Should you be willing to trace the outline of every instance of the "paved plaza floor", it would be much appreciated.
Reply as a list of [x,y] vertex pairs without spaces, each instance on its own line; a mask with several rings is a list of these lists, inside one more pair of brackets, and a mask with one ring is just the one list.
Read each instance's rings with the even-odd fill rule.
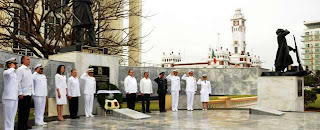
[[86,118],[82,116],[80,119],[67,119],[64,121],[55,121],[49,122],[47,126],[42,127],[37,125],[37,127],[33,126],[33,129],[40,130],[52,129],[53,130],[70,130],[74,129],[75,130],[79,129],[84,130],[99,130],[128,129],[135,130],[158,129],[166,129],[164,130],[173,129],[202,129],[207,130],[218,129],[232,129],[236,130],[245,129],[251,129],[255,130],[262,129],[272,129],[277,130],[286,129],[290,130],[311,129],[320,129],[320,113],[314,112],[305,112],[301,113],[297,112],[286,112],[284,116],[253,115],[249,114],[248,110],[211,110],[205,111],[199,110],[191,111],[181,110],[178,112],[167,111],[166,113],[159,113],[158,111],[154,111],[150,114],[152,118],[140,120],[136,120],[122,119],[111,116],[96,116],[92,118]]

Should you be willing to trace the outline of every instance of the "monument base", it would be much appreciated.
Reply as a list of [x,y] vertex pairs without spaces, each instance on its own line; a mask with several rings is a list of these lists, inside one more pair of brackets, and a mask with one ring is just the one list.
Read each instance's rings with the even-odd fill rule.
[[[63,61],[73,62],[75,64],[74,68],[67,69],[65,70],[69,72],[72,70],[70,69],[76,69],[78,74],[77,77],[80,78],[80,76],[84,73],[86,73],[89,67],[90,66],[94,66],[109,67],[110,73],[110,77],[108,77],[111,84],[118,86],[119,64],[119,58],[118,56],[106,55],[90,53],[87,53],[75,51],[74,52],[60,53],[61,54],[52,55],[48,58],[52,60]],[[80,87],[81,97],[79,97],[79,106],[78,115],[85,115],[84,108],[84,93],[83,95],[84,88],[83,84],[84,85],[83,81],[79,79],[80,81]],[[97,100],[96,96],[94,99],[94,105],[93,112],[91,113],[95,114],[97,113],[97,109],[100,109]],[[68,78],[71,75],[67,75]],[[98,79],[96,79],[96,80],[98,84]]]
[[258,78],[258,106],[264,108],[272,109],[282,111],[300,111],[300,112],[304,111],[304,93],[303,89],[304,83],[303,77],[291,76],[264,76]]
[[108,49],[104,47],[96,47],[86,46],[74,45],[70,45],[72,46],[68,46],[66,47],[60,48],[59,52],[61,53],[72,52],[77,51],[90,53],[101,54],[108,54]]

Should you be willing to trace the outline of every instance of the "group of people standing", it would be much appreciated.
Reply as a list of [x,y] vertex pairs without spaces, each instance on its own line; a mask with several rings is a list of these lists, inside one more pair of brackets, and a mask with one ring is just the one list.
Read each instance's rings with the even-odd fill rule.
[[[34,73],[32,74],[30,67],[30,58],[27,56],[22,56],[21,61],[21,65],[19,69],[15,58],[11,58],[5,61],[7,69],[3,73],[4,89],[2,97],[3,107],[3,130],[13,130],[15,122],[15,116],[18,110],[18,130],[24,130],[33,128],[28,126],[28,122],[32,97],[34,102],[35,118],[35,125],[42,126],[47,124],[44,120],[44,114],[46,102],[46,98],[48,93],[47,84],[47,79],[44,73],[44,65],[39,64],[34,67]],[[55,84],[56,90],[55,90],[57,109],[58,116],[57,117],[59,121],[64,120],[62,115],[63,111],[63,105],[67,104],[67,99],[69,99],[69,104],[70,118],[75,119],[80,118],[77,115],[78,111],[79,97],[81,96],[80,91],[80,83],[77,77],[77,73],[76,69],[71,69],[71,77],[67,78],[64,74],[65,70],[65,65],[61,65],[57,68],[57,72],[55,76]],[[84,82],[84,86],[85,112],[86,117],[93,117],[92,113],[93,107],[93,99],[96,88],[96,83],[95,79],[93,75],[94,70],[91,68],[79,78]]]
[[[161,72],[158,77],[153,80],[157,83],[158,87],[157,92],[159,96],[159,104],[160,112],[165,112],[165,97],[168,89],[167,84],[168,79],[171,83],[171,87],[172,107],[172,111],[178,111],[179,95],[181,91],[181,87],[180,78],[178,75],[178,71],[173,69],[173,72],[166,77],[165,72]],[[187,111],[193,111],[193,104],[195,92],[197,91],[197,85],[201,85],[201,101],[203,106],[203,110],[207,110],[207,106],[209,101],[209,94],[211,94],[211,83],[207,79],[207,75],[205,74],[202,75],[202,78],[197,81],[192,69],[185,74],[181,78],[181,79],[186,81],[187,106]],[[134,70],[130,69],[127,76],[124,80],[124,89],[126,94],[127,104],[128,108],[134,110],[135,106],[136,98],[136,94],[138,91],[138,87],[137,81],[134,76]],[[142,109],[143,113],[150,113],[150,97],[153,92],[152,86],[152,82],[149,78],[149,73],[144,71],[144,77],[140,81],[140,93],[142,97]]]

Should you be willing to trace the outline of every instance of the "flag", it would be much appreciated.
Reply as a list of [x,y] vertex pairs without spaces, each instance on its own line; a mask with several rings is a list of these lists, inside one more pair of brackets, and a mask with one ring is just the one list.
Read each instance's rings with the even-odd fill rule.
[[212,58],[215,57],[214,50],[212,48]]
[[217,63],[217,61],[215,57],[214,50],[212,48],[212,57],[215,64]]

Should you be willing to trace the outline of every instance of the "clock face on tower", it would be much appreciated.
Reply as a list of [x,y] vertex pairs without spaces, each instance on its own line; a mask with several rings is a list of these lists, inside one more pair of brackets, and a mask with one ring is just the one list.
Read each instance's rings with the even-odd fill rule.
[[239,25],[239,21],[235,21],[233,22],[234,26],[238,26]]

